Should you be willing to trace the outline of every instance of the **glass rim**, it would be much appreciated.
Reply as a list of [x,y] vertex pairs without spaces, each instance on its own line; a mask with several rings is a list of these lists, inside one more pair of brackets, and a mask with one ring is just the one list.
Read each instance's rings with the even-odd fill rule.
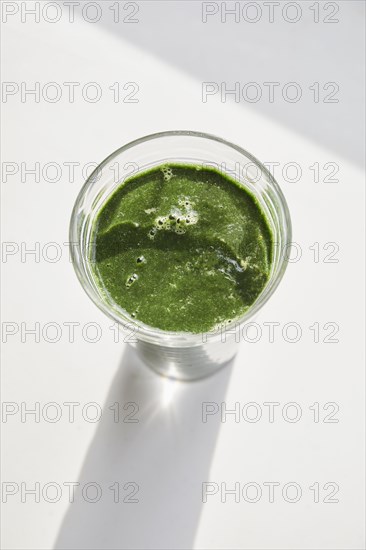
[[96,306],[111,319],[126,329],[130,329],[132,324],[136,329],[136,338],[143,341],[162,345],[171,346],[181,345],[182,347],[200,345],[204,342],[202,338],[203,334],[210,335],[210,342],[217,341],[224,332],[232,332],[234,327],[241,326],[248,322],[267,302],[277,288],[287,268],[288,258],[285,254],[285,246],[291,243],[292,235],[292,227],[290,214],[286,200],[280,187],[271,173],[256,157],[241,147],[220,137],[209,133],[187,130],[169,130],[150,134],[129,142],[115,150],[102,161],[98,165],[88,177],[79,192],[75,201],[70,220],[69,233],[70,243],[76,243],[80,248],[80,236],[77,222],[80,206],[86,194],[98,180],[95,176],[111,161],[116,157],[134,147],[156,139],[168,137],[189,137],[205,139],[219,143],[236,151],[254,163],[267,177],[279,200],[284,224],[286,228],[286,241],[280,252],[278,260],[278,268],[271,282],[271,276],[260,294],[255,301],[243,315],[235,319],[231,323],[218,325],[216,329],[199,333],[168,331],[147,325],[140,321],[129,316],[128,312],[120,308],[121,312],[114,311],[102,298],[90,284],[85,274],[85,269],[73,246],[70,247],[70,253],[73,266],[80,283],[86,293]]

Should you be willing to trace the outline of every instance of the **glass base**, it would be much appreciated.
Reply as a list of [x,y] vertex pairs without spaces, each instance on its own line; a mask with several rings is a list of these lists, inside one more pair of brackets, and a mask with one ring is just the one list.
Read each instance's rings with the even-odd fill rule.
[[238,346],[234,340],[229,339],[225,342],[218,342],[208,343],[192,347],[167,347],[156,344],[148,343],[141,341],[133,345],[136,351],[145,364],[159,374],[170,378],[187,381],[197,380],[212,375],[227,364],[236,354]]

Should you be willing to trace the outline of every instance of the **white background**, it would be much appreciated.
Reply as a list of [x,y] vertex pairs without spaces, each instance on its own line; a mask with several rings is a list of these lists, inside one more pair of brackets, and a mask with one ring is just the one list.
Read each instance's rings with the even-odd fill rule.
[[[20,92],[2,98],[3,132],[2,239],[8,255],[2,256],[2,318],[3,326],[2,397],[7,414],[2,416],[2,544],[5,549],[108,549],[117,548],[166,549],[358,549],[364,547],[363,313],[363,188],[364,2],[336,2],[338,23],[326,24],[324,2],[319,5],[320,22],[315,24],[310,2],[301,2],[302,15],[297,23],[286,22],[280,5],[271,24],[264,4],[262,18],[256,23],[220,19],[220,12],[202,23],[202,2],[167,2],[139,1],[138,23],[113,23],[111,2],[99,2],[102,18],[94,25],[81,16],[81,6],[75,8],[75,22],[69,22],[69,9],[59,2],[62,18],[56,23],[21,17],[22,3],[33,9],[34,2],[2,2],[20,8],[2,24],[2,79],[31,89],[35,83],[59,82],[64,94],[54,103],[28,95],[23,102]],[[83,293],[70,264],[67,249],[69,216],[84,179],[82,169],[88,162],[100,162],[116,148],[143,135],[169,129],[188,129],[214,133],[242,146],[264,162],[279,162],[275,175],[287,198],[293,222],[293,239],[301,248],[301,259],[290,264],[283,282],[258,319],[263,333],[258,343],[243,342],[234,363],[210,379],[186,384],[166,380],[148,371],[124,342],[115,343],[111,324]],[[214,95],[202,102],[203,81],[234,83],[257,82],[264,94],[257,103]],[[258,483],[263,494],[256,504],[229,494],[225,503],[220,490],[202,503],[202,482],[227,485]],[[216,413],[202,423],[202,402],[226,403],[228,410],[254,401],[263,415],[256,423],[228,414],[224,423]],[[114,102],[110,86],[119,81],[122,89],[127,82],[138,83],[137,103]],[[57,263],[22,251],[57,242],[63,254]],[[103,92],[100,101],[91,104],[80,93],[87,82],[97,82]],[[298,102],[290,103],[280,93],[287,82],[297,82],[303,93]],[[100,324],[103,337],[96,343],[86,342],[81,329],[91,322]],[[297,322],[302,332],[299,341],[292,344],[281,335],[284,324]],[[99,503],[87,502],[81,490],[91,481],[103,488]],[[298,502],[288,502],[281,490],[290,481],[302,488]],[[322,84],[338,83],[337,103],[324,103]],[[289,162],[298,163],[302,172],[299,181],[291,182],[281,169]],[[139,484],[138,503],[124,503],[126,481]],[[100,420],[92,423],[82,409],[93,401],[104,411]],[[49,502],[54,493],[42,495],[42,488],[51,481],[63,488],[59,502]],[[49,343],[54,331],[42,336],[42,328],[52,321],[63,329],[58,343]],[[122,422],[128,401],[138,404],[137,423]],[[297,422],[289,422],[284,405],[295,401],[302,414]],[[280,82],[274,102],[269,102],[263,82]],[[56,402],[63,414],[59,422],[49,422],[56,409],[42,409],[46,403]],[[41,172],[50,161],[62,167],[57,182],[49,182],[56,172]],[[337,163],[336,183],[325,180],[327,162]],[[335,264],[324,261],[333,248],[323,249],[327,242],[339,246]],[[41,329],[40,343],[23,331],[39,322]],[[72,104],[63,82],[80,82]],[[41,409],[39,423],[31,413],[22,418],[21,410],[33,408],[38,402]],[[264,322],[280,322],[271,344]],[[117,481],[121,487],[120,503],[114,503],[110,486]],[[334,407],[323,409],[328,402],[340,407],[333,417],[339,422],[323,422]],[[335,485],[323,487],[329,482],[340,487],[333,503],[323,501]],[[41,484],[40,502],[23,490]],[[122,412],[120,422],[114,422],[111,406],[118,401]],[[316,103],[309,85],[320,82],[321,100]],[[67,483],[78,482],[74,502],[70,504]],[[70,422],[66,402],[77,402],[74,422]],[[74,342],[70,342],[66,323],[77,322]],[[324,341],[335,323],[339,328],[333,343]],[[265,402],[278,402],[272,423]],[[276,482],[274,501],[270,503],[267,482]],[[25,170],[39,163],[40,181]],[[313,323],[320,323],[320,343],[314,342]],[[320,483],[320,502],[314,502],[313,483]],[[320,182],[314,181],[313,163],[320,164]],[[66,163],[77,162],[73,182]],[[319,403],[319,422],[314,421],[313,403]],[[319,243],[320,259],[314,257],[313,243]],[[122,2],[121,18],[132,11]],[[3,176],[11,165],[17,173]],[[10,486],[15,492],[4,501]]]

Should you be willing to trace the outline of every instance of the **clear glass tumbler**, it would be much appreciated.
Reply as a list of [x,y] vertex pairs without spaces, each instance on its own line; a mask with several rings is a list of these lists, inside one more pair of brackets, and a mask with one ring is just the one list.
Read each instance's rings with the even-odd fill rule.
[[[270,173],[257,159],[240,147],[215,136],[191,131],[169,131],[146,136],[121,147],[102,162],[89,177],[78,195],[72,214],[70,226],[70,238],[73,264],[77,275],[84,289],[94,303],[118,325],[122,331],[130,335],[128,339],[148,366],[163,375],[183,380],[194,380],[211,374],[230,361],[236,353],[238,345],[238,336],[243,326],[257,314],[276,289],[286,269],[288,256],[287,252],[291,239],[291,223],[287,204],[278,185]],[[104,296],[99,289],[93,273],[91,260],[92,254],[90,238],[94,219],[107,199],[126,178],[165,163],[179,163],[213,167],[233,178],[255,196],[267,218],[273,234],[274,243],[273,258],[270,276],[265,288],[251,307],[235,324],[217,328],[208,334],[198,334],[164,331],[146,325],[134,319],[124,310]]]

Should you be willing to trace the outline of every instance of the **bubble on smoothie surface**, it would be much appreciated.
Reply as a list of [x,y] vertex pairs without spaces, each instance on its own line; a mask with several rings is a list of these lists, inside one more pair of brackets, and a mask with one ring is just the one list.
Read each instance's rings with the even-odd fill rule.
[[173,176],[173,171],[170,167],[166,166],[162,167],[161,169],[165,181],[169,181]]
[[153,240],[155,237],[157,231],[158,230],[154,227],[150,229],[148,233],[148,237]]
[[127,288],[131,287],[133,283],[135,283],[138,279],[138,275],[135,273],[134,273],[128,277],[126,282],[126,286]]
[[187,226],[197,224],[199,217],[197,212],[193,209],[191,201],[187,196],[178,200],[179,207],[173,206],[168,214],[164,216],[159,216],[155,219],[154,224],[155,233],[161,230],[171,231],[177,234],[183,234],[186,232]]

